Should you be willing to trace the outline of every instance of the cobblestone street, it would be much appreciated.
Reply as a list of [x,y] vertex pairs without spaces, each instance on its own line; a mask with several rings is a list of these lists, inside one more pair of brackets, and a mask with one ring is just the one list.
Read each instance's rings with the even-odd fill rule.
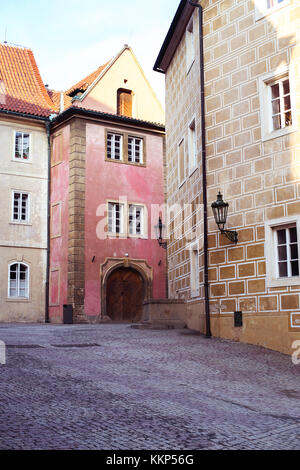
[[0,449],[83,449],[136,450],[159,449],[163,450],[230,449],[300,449],[300,366],[293,365],[290,357],[258,347],[216,339],[209,339],[188,330],[138,330],[126,325],[108,325],[0,325],[0,339],[7,344],[7,364],[0,366],[1,413],[0,418]]

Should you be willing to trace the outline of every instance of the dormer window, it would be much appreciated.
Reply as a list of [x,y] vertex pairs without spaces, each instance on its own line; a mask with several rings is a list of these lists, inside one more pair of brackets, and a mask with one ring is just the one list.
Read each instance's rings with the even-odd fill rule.
[[129,117],[132,117],[132,92],[131,90],[123,89],[118,89],[117,94],[117,114]]
[[70,93],[67,95],[73,98],[74,97],[81,97],[85,91],[85,90],[78,88],[74,90]]

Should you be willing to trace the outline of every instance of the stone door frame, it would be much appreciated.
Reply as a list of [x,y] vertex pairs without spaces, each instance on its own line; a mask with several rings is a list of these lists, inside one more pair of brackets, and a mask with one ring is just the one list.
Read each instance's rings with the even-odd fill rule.
[[106,258],[105,262],[100,265],[100,275],[101,297],[101,308],[100,321],[106,319],[107,315],[106,308],[107,310],[107,294],[106,296],[107,281],[110,275],[116,270],[123,268],[130,268],[138,272],[141,276],[143,280],[144,284],[145,292],[145,296],[144,301],[147,301],[153,297],[152,293],[153,291],[153,269],[146,260],[134,259],[129,258]]

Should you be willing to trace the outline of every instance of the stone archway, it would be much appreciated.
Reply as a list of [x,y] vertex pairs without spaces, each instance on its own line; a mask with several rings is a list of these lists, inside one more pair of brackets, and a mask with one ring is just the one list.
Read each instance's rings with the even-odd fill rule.
[[112,321],[129,322],[137,322],[141,320],[142,316],[143,303],[145,298],[145,287],[143,278],[137,271],[131,268],[121,267],[111,273],[107,280],[106,289],[106,314]]
[[142,317],[142,308],[143,302],[152,298],[152,267],[148,264],[146,260],[140,260],[128,258],[123,259],[113,258],[107,258],[105,262],[101,266],[101,314],[99,320],[108,320],[133,322],[140,321]]

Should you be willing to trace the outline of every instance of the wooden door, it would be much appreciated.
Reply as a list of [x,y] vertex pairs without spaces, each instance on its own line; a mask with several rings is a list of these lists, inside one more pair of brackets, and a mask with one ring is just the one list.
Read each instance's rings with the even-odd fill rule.
[[120,268],[112,273],[108,279],[106,289],[107,315],[114,321],[135,322],[141,320],[142,314],[142,307],[145,295],[143,279],[139,273],[129,268]]

